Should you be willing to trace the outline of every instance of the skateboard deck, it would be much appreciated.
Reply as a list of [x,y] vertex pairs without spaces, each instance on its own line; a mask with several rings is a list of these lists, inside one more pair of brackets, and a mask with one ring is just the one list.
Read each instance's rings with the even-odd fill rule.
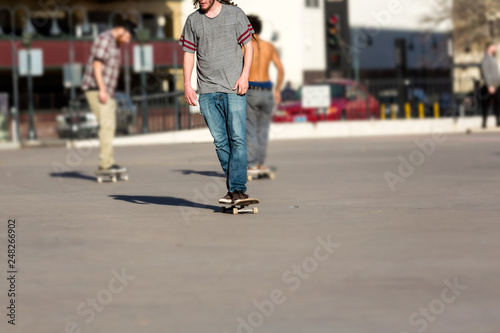
[[257,207],[249,208],[248,206],[255,204],[259,204],[261,202],[257,199],[249,198],[250,199],[243,200],[239,202],[236,204],[221,204],[223,205],[221,208],[221,212],[224,213],[228,212],[234,214],[232,215],[236,215],[240,213],[249,213],[256,214],[258,213],[258,209]]
[[258,179],[267,178],[273,180],[275,179],[276,175],[277,168],[275,167],[269,167],[269,169],[261,171],[259,170],[260,171],[247,172],[247,179],[248,181],[252,181],[254,179]]
[[98,170],[95,172],[97,183],[101,183],[104,181],[109,182],[109,181],[113,182],[122,181],[128,181],[129,179],[128,175],[126,175],[127,169],[122,169],[118,170],[112,170],[114,171],[106,170]]

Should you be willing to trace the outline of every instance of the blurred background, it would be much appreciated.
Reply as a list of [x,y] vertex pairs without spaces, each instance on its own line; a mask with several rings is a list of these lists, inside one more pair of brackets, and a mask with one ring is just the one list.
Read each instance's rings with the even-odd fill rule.
[[[225,178],[201,113],[184,104],[182,50],[178,43],[185,20],[195,9],[191,0],[0,0],[0,201],[6,214],[0,236],[5,266],[13,255],[7,251],[7,219],[17,219],[19,267],[16,332],[156,333],[161,332],[365,332],[500,333],[499,206],[500,127],[482,129],[477,93],[481,78],[479,67],[487,41],[500,41],[500,0],[233,0],[248,14],[260,15],[263,25],[261,38],[274,44],[286,69],[281,104],[276,106],[270,130],[269,166],[278,168],[276,180],[257,179],[247,182],[250,195],[260,199],[258,215],[237,216],[221,214],[217,200],[226,193]],[[98,122],[86,103],[80,84],[95,36],[127,18],[138,24],[137,39],[122,48],[122,64],[117,93],[117,136],[114,141],[119,163],[130,168],[131,181],[96,184]],[[4,275],[0,299],[7,328],[8,275]],[[135,277],[122,286],[115,283],[118,274]],[[273,300],[277,290],[287,298],[286,303]]]
[[[500,35],[500,4],[494,1],[424,0],[416,2],[375,0],[368,2],[360,0],[241,0],[236,2],[246,13],[260,16],[263,22],[262,38],[274,43],[282,59],[286,74],[282,104],[278,106],[273,118],[275,122],[308,122],[371,119],[469,117],[480,114],[474,95],[480,81],[479,63],[484,52],[484,43]],[[122,20],[129,19],[137,23],[140,33],[134,42],[122,48],[122,69],[118,89],[118,135],[128,135],[205,127],[203,120],[199,113],[190,113],[183,101],[182,51],[177,44],[185,19],[194,10],[192,0],[171,0],[165,1],[143,0],[130,1],[96,0],[73,1],[61,0],[4,0],[0,6],[0,138],[4,143],[11,141],[31,142],[88,138],[96,135],[97,123],[85,102],[80,88],[81,80],[94,38],[101,32],[111,28]],[[331,102],[328,108],[312,108],[302,105],[302,85],[325,83],[331,86]],[[142,46],[147,52],[140,52]]]

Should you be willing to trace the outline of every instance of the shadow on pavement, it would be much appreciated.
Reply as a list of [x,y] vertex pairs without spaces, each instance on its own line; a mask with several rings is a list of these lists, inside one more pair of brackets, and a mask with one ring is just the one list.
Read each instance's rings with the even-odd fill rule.
[[111,195],[108,197],[114,198],[114,200],[119,200],[131,203],[138,204],[153,204],[157,205],[178,206],[182,206],[196,208],[211,210],[215,212],[220,212],[220,206],[207,205],[194,202],[185,199],[172,197],[156,196],[147,196],[125,195]]
[[224,173],[213,171],[204,171],[186,170],[176,170],[174,171],[180,172],[185,175],[196,174],[204,176],[215,177],[219,177],[226,178],[226,176]]
[[52,177],[63,178],[69,178],[78,179],[87,180],[91,181],[96,182],[96,178],[94,177],[83,174],[81,172],[77,171],[74,171],[70,172],[56,172],[50,173],[51,178]]

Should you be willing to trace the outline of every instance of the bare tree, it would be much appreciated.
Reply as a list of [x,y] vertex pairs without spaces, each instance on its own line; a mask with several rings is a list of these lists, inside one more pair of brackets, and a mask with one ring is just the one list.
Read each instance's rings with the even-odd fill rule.
[[451,21],[453,25],[453,35],[455,50],[464,50],[468,48],[473,48],[477,50],[481,50],[486,41],[494,39],[495,37],[500,37],[500,31],[496,13],[500,13],[500,1],[496,0],[434,0],[432,8],[422,19],[422,23],[430,28],[438,26]]

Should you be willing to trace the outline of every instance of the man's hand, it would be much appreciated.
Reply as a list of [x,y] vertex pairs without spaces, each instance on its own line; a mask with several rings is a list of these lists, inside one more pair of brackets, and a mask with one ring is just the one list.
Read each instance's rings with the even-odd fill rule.
[[100,91],[99,89],[99,100],[102,104],[106,104],[106,103],[108,99],[108,94],[106,90],[105,89],[101,89]]
[[185,99],[186,103],[192,106],[196,106],[198,101],[197,102],[197,97],[196,93],[192,87],[188,86],[190,87],[185,87]]
[[278,90],[274,92],[275,103],[277,107],[280,103],[281,105],[281,95],[280,90],[279,92]]
[[496,88],[492,86],[490,86],[489,89],[489,93],[492,95],[494,95],[496,91]]
[[242,75],[238,80],[235,85],[233,89],[233,91],[236,90],[238,95],[242,95],[246,94],[249,85],[248,80],[248,76]]

